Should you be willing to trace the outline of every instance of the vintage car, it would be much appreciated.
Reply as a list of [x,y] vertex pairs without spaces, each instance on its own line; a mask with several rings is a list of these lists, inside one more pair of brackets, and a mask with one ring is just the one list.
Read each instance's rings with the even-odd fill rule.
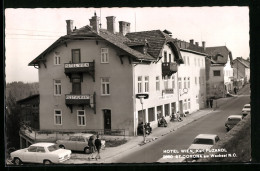
[[231,130],[235,125],[243,119],[243,116],[239,115],[230,115],[227,119],[226,123],[225,121],[225,126],[227,131]]
[[[69,136],[69,139],[63,140],[57,140],[56,142],[60,148],[73,150],[74,151],[82,151],[88,154],[90,152],[89,148],[88,143],[89,138],[92,136],[94,137],[94,142],[95,140],[95,138],[93,134],[81,133],[77,133],[79,134],[76,134]],[[102,140],[101,141],[102,146],[101,149],[105,148],[105,142],[106,141]]]
[[50,143],[42,142],[43,143],[39,143],[33,144],[27,148],[14,151],[15,152],[10,153],[10,156],[12,161],[15,165],[19,165],[23,163],[34,163],[53,164],[51,163],[57,164],[61,163],[71,158],[71,150],[61,149],[55,144],[54,143]]
[[251,108],[250,104],[245,104],[242,110],[243,117],[244,116],[245,116],[251,112]]
[[215,144],[219,141],[219,137],[217,135],[213,134],[198,134],[200,135],[196,136],[191,145],[188,149],[209,149]]

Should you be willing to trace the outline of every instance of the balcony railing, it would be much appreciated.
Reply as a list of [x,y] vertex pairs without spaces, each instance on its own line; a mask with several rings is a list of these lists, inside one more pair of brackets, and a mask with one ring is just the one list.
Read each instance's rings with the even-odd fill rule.
[[165,62],[163,63],[162,64],[162,76],[167,76],[165,75],[170,76],[178,71],[178,67],[177,63],[169,62]]
[[162,90],[163,94],[174,94],[174,89],[173,88],[170,88]]
[[64,66],[64,70],[66,71],[64,71],[67,76],[71,77],[71,74],[78,74],[87,73],[91,75],[94,81],[95,81],[95,61],[91,62],[87,62],[77,63],[65,63]]
[[95,91],[93,95],[87,94],[76,95],[70,94],[65,95],[65,104],[69,107],[70,107],[72,113],[72,108],[74,105],[83,106],[87,106],[94,109],[94,113],[96,113],[96,96]]

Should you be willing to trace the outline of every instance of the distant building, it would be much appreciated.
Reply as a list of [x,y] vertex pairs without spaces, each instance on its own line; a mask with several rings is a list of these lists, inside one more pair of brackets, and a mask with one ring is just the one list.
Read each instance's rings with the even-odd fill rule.
[[22,122],[28,126],[32,127],[34,129],[39,129],[39,94],[36,94],[20,100],[16,102],[21,106],[20,116]]
[[237,86],[241,86],[249,82],[250,78],[250,61],[248,60],[246,60],[241,57],[237,57],[237,58],[233,60],[234,76],[234,80],[237,81]]
[[208,47],[206,48],[206,52],[208,55],[206,67],[206,72],[207,76],[206,80],[207,84],[207,94],[208,98],[214,97],[218,98],[221,97],[225,97],[225,95],[229,92],[233,91],[233,74],[232,61],[233,63],[232,55],[231,51],[225,46],[220,46],[218,47]]

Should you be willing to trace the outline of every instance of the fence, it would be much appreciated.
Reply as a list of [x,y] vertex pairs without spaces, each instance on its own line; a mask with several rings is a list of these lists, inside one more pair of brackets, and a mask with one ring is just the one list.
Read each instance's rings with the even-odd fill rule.
[[129,135],[125,129],[113,129],[109,130],[101,129],[95,129],[75,130],[63,130],[59,131],[55,130],[34,130],[31,128],[27,126],[23,126],[20,130],[20,135],[21,135],[31,142],[55,142],[60,139],[66,139],[70,137],[68,136],[74,135],[80,133],[85,133],[97,135],[97,134],[101,136],[121,136],[125,139],[126,136],[130,136]]

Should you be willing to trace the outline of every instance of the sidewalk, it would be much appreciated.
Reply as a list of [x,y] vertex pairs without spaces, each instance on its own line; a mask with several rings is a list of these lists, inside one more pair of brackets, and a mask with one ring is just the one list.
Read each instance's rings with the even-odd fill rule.
[[153,130],[152,134],[148,135],[146,138],[146,143],[143,142],[143,136],[139,136],[127,137],[128,142],[124,144],[116,147],[112,147],[106,148],[103,150],[101,150],[101,155],[102,159],[97,160],[93,159],[89,161],[88,160],[88,154],[77,154],[73,153],[70,160],[66,161],[65,164],[78,164],[99,163],[113,163],[113,159],[118,158],[126,152],[128,152],[131,150],[135,150],[139,148],[141,148],[147,144],[160,138],[161,137],[166,135],[192,122],[206,115],[211,113],[215,113],[220,106],[227,103],[230,100],[237,97],[227,97],[229,98],[224,98],[218,99],[218,107],[216,108],[206,108],[193,113],[187,115],[187,117],[184,117],[182,122],[175,121],[171,122],[168,123],[168,127],[158,127],[154,129]]

